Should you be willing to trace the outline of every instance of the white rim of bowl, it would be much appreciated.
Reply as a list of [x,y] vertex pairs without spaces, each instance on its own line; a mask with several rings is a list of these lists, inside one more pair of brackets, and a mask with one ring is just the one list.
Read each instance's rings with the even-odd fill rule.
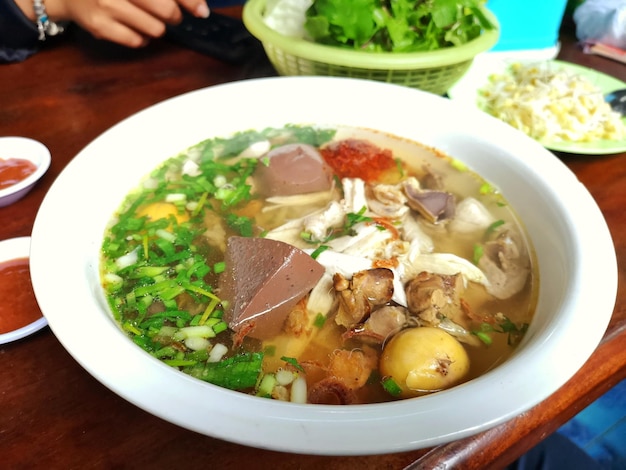
[[[24,179],[10,186],[0,190],[0,199],[11,195],[33,184],[41,178],[47,171],[51,163],[51,154],[48,148],[40,142],[31,138],[14,136],[8,136],[4,137],[0,137],[0,146],[8,145],[8,153],[7,158],[27,159],[36,165],[36,170]],[[10,154],[15,152],[15,155]]]
[[[30,246],[31,238],[27,236],[3,240],[0,243],[0,263],[2,263],[16,259],[25,258],[30,259]],[[44,328],[47,324],[46,317],[42,317],[18,329],[10,331],[6,333],[0,334],[0,344],[6,344],[26,337]]]

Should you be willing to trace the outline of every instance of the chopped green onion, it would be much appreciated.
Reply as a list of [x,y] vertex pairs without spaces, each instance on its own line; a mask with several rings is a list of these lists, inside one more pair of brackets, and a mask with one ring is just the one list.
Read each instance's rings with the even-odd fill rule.
[[397,166],[398,171],[403,178],[405,174],[405,170],[402,159],[400,158],[395,158],[396,168]]
[[[220,302],[219,298],[213,294],[207,291],[202,291],[204,292],[199,292],[211,299],[203,314],[199,324],[204,324],[211,314],[215,308]],[[201,289],[191,289],[197,291],[201,291]],[[191,288],[194,286],[190,286],[190,290]]]
[[136,326],[129,322],[126,322],[122,325],[124,330],[134,334],[137,335],[141,335],[142,333]]
[[225,271],[226,267],[226,263],[223,261],[219,262],[218,262],[213,265],[213,269],[214,273],[219,274]]
[[227,358],[219,362],[214,363],[198,364],[184,370],[188,374],[202,380],[233,390],[243,390],[255,387],[257,383],[258,378],[262,371],[263,353],[245,353]]
[[207,192],[203,192],[200,197],[194,209],[193,208],[192,216],[194,216],[198,215],[203,208],[209,195],[209,193]]
[[391,395],[395,397],[395,396],[399,396],[402,392],[402,390],[398,384],[391,377],[387,377],[382,380],[382,385],[384,390]]
[[493,193],[495,192],[495,188],[491,185],[488,183],[484,183],[480,186],[479,190],[480,194],[488,194]]
[[207,325],[199,325],[197,326],[189,326],[181,328],[174,334],[173,338],[178,341],[180,341],[192,337],[210,338],[215,337],[215,333],[211,327]]
[[259,385],[258,390],[256,394],[257,396],[267,398],[271,398],[273,390],[277,383],[276,375],[269,373],[263,376]]
[[251,218],[243,216],[238,216],[234,214],[228,214],[226,217],[226,221],[228,226],[239,232],[240,235],[246,237],[251,237],[253,234],[253,222]]
[[165,359],[163,362],[173,367],[186,367],[195,365],[198,362],[193,360],[177,359]]
[[318,313],[315,318],[313,322],[313,325],[318,328],[322,328],[326,321],[326,318],[322,313]]
[[490,346],[491,345],[493,341],[490,335],[489,336],[486,332],[480,331],[472,331],[472,334],[476,335],[482,342],[488,346]]
[[483,245],[476,244],[475,246],[474,244],[473,257],[473,261],[475,265],[478,265],[480,260],[484,253],[484,249]]
[[219,321],[219,322],[212,326],[212,328],[216,335],[228,329],[228,325],[227,323],[223,321]]
[[330,248],[329,246],[325,245],[321,245],[311,253],[311,257],[314,259],[318,259],[316,258],[323,252]]
[[130,279],[137,279],[145,277],[153,278],[163,273],[170,268],[166,266],[142,266],[135,269],[129,276]]
[[370,217],[363,215],[367,209],[365,206],[360,209],[358,213],[347,213],[346,218],[347,222],[346,223],[345,230],[348,231],[354,227],[357,224],[361,222],[370,222],[374,220]]
[[453,159],[450,163],[452,167],[461,172],[464,172],[468,170],[468,169],[467,165],[463,162],[457,159]]
[[282,360],[291,365],[298,370],[302,372],[305,372],[304,368],[299,364],[296,358],[282,356],[281,359]]
[[500,219],[494,222],[486,229],[485,233],[485,237],[487,237],[492,233],[499,227],[506,223],[505,222],[505,221]]
[[213,183],[215,187],[220,188],[224,186],[228,183],[227,177],[221,174],[217,174],[213,179]]

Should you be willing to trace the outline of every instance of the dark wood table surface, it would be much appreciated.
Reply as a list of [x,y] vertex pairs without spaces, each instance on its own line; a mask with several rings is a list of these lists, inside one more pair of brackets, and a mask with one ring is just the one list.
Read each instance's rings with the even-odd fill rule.
[[[590,190],[606,218],[615,243],[619,267],[619,290],[616,306],[607,333],[587,364],[563,387],[539,405],[512,420],[484,433],[434,448],[389,455],[333,457],[288,454],[240,446],[194,433],[159,419],[130,404],[99,383],[68,354],[48,328],[28,338],[0,346],[0,468],[182,468],[186,467],[227,468],[370,469],[433,468],[502,468],[548,435],[626,376],[626,188],[626,153],[604,156],[558,155]],[[144,50],[132,51],[97,42],[77,29],[24,62],[0,66],[0,135],[26,136],[43,142],[52,152],[52,165],[44,178],[28,196],[11,206],[0,209],[0,239],[29,235],[39,206],[50,185],[63,168],[86,144],[117,122],[152,104],[191,90],[230,81],[275,74],[263,55],[243,66],[230,65],[159,40]],[[626,80],[626,65],[603,58],[583,54],[572,37],[565,34],[559,58],[598,70]],[[77,195],[76,206],[67,210],[89,210],[83,196]]]

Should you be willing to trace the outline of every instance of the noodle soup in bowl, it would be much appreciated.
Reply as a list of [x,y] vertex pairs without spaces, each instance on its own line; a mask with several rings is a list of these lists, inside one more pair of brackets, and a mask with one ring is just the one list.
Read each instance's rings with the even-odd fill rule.
[[[591,196],[561,162],[531,139],[482,113],[417,90],[369,81],[315,77],[285,77],[245,81],[199,90],[156,105],[121,122],[86,147],[65,169],[45,198],[32,235],[31,270],[36,296],[54,334],[83,367],[117,394],[165,420],[219,439],[282,451],[323,454],[364,454],[396,452],[439,444],[485,430],[537,404],[565,383],[583,364],[599,342],[611,316],[616,293],[616,258],[606,223]],[[496,264],[527,271],[516,291],[487,298],[500,283],[484,264],[500,233],[507,244],[518,239],[521,264],[496,249]],[[401,339],[417,334],[412,344],[429,345],[428,333],[448,344],[434,369],[451,381],[420,382],[419,358],[404,355]],[[470,213],[490,209],[466,247],[458,248],[446,236],[468,199],[479,200]],[[72,241],[65,237],[61,210],[78,194],[94,195]],[[328,310],[316,306],[305,325],[294,320],[298,307],[309,301],[316,285],[330,273]],[[332,202],[346,210],[334,225],[301,225],[312,213],[285,206],[295,200],[317,214],[327,214]],[[277,154],[293,150],[298,155],[311,151],[281,179],[270,172]],[[53,266],[64,266],[63,284],[75,287],[73,314],[57,296],[61,281],[49,276]],[[221,209],[239,190],[237,175],[254,196],[228,215]],[[369,237],[383,237],[386,248],[374,256],[345,249],[355,238],[378,251],[383,241],[368,245]],[[425,235],[412,244],[398,221],[409,214]],[[179,187],[157,202],[162,174]],[[472,348],[507,351],[495,359],[478,359]],[[359,280],[375,273],[374,286],[385,286],[375,297]],[[382,310],[397,321],[383,329],[372,321]],[[192,240],[188,253],[167,246],[186,237]],[[412,249],[419,262],[411,274],[404,261]],[[254,371],[231,380],[222,369]],[[204,188],[196,200],[187,189],[198,182]],[[445,202],[438,208],[418,203],[425,198]],[[214,162],[220,171],[200,181]],[[202,214],[203,228],[186,225]],[[518,312],[507,299],[525,299]],[[301,347],[299,338],[312,334],[317,338]],[[594,324],[588,325],[585,312],[594,310]],[[453,175],[439,187],[443,169]],[[432,162],[423,162],[416,154],[430,155]],[[474,188],[461,188],[467,176]],[[256,262],[263,273],[248,271]],[[443,257],[447,268],[433,267]],[[281,276],[290,280],[288,285],[276,283]],[[419,200],[409,207],[406,196]],[[174,308],[185,313],[167,316]],[[126,306],[140,305],[129,314]],[[297,190],[276,189],[284,184]]]

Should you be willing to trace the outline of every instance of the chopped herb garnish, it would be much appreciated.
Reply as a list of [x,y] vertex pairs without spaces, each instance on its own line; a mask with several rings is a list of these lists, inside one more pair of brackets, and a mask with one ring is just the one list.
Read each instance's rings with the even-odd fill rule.
[[263,353],[242,353],[228,358],[216,363],[212,363],[200,364],[185,368],[184,371],[192,376],[210,383],[234,390],[245,390],[256,386],[258,378],[262,371]]
[[214,262],[213,269],[214,273],[219,274],[225,271],[226,265],[227,264],[223,261],[215,263]]
[[381,383],[382,385],[384,390],[391,395],[395,397],[399,396],[402,392],[402,390],[396,382],[390,377],[384,377]]
[[395,158],[395,161],[398,172],[401,178],[403,178],[405,175],[405,169],[404,164],[401,158]]
[[317,258],[320,254],[330,248],[326,245],[321,245],[311,253],[311,257],[314,259],[318,259]]
[[273,390],[277,383],[277,380],[275,375],[271,373],[267,373],[269,374],[264,374],[260,382],[256,395],[260,397],[271,398]]
[[475,335],[484,343],[488,346],[492,344],[492,336],[488,333],[508,333],[507,344],[511,346],[517,345],[528,329],[528,323],[524,323],[518,326],[507,317],[503,315],[499,316],[502,319],[495,325],[485,322],[481,323],[479,330],[471,331],[471,333]]
[[305,372],[304,368],[300,365],[296,358],[282,356],[281,359],[282,360],[291,365],[298,370],[302,372]]
[[164,359],[163,362],[173,367],[184,367],[196,365],[197,361],[185,359]]
[[248,237],[253,236],[253,224],[252,220],[248,217],[242,216],[238,216],[234,214],[228,214],[226,217],[226,221],[229,226],[230,227],[238,232],[241,236]]
[[450,163],[452,167],[461,172],[464,172],[468,170],[468,169],[467,165],[463,162],[459,160],[455,159],[453,159]]
[[313,322],[313,325],[318,328],[322,328],[324,325],[326,321],[326,316],[320,313],[318,313],[315,318]]
[[491,234],[497,230],[497,228],[505,224],[505,221],[500,219],[494,222],[486,229],[485,234],[485,238],[488,238]]
[[488,334],[494,331],[492,325],[488,323],[482,323],[479,330],[470,332],[479,338],[485,345],[489,346],[493,343],[492,337]]
[[363,222],[371,222],[374,220],[370,217],[362,215],[366,212],[367,208],[365,206],[360,209],[358,213],[347,213],[346,218],[347,221],[344,229],[346,233],[349,233],[356,224]]
[[508,334],[508,344],[512,346],[518,344],[519,342],[526,332],[528,328],[528,323],[524,323],[518,327],[516,324],[511,321],[508,317],[504,316],[503,320],[499,324],[501,331]]
[[487,194],[493,193],[495,192],[495,188],[493,186],[488,183],[484,183],[480,186],[479,193],[484,195]]
[[473,261],[475,265],[478,265],[480,260],[484,253],[484,249],[483,245],[477,244],[475,246],[474,244],[473,257]]

